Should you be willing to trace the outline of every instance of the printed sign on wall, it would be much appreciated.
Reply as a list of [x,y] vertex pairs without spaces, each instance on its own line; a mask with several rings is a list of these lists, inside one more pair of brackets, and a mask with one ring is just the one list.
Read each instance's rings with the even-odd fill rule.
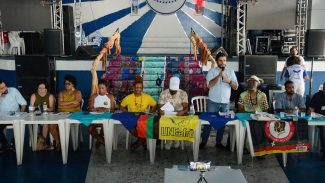
[[131,15],[138,15],[139,5],[139,0],[131,0]]
[[146,0],[147,4],[149,5],[151,9],[158,13],[163,14],[172,14],[178,11],[178,10],[182,8],[186,1],[187,0]]

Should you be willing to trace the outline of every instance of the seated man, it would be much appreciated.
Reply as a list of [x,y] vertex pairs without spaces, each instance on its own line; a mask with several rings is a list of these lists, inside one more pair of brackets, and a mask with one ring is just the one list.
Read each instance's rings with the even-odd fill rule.
[[267,112],[269,107],[268,105],[267,98],[264,92],[261,91],[257,89],[257,88],[260,83],[260,78],[254,75],[253,75],[247,80],[249,87],[249,89],[248,90],[241,93],[240,96],[238,103],[238,111],[241,112]]
[[[156,102],[151,96],[147,94],[142,92],[143,88],[143,84],[142,81],[136,81],[134,84],[134,93],[131,94],[125,97],[122,101],[120,105],[120,109],[124,112],[132,112],[136,113],[145,112],[147,112],[150,106],[150,113],[154,113],[156,110]],[[142,138],[138,138],[136,142],[131,145],[131,150],[135,150],[142,145],[145,149],[146,147],[146,139]],[[133,135],[137,136],[137,132],[135,131],[130,133],[134,134]]]
[[[170,112],[176,112],[177,117],[178,116],[182,116],[187,115],[188,111],[188,96],[186,92],[180,89],[179,90],[180,80],[178,77],[171,77],[170,80],[169,85],[169,89],[167,89],[161,92],[160,97],[159,95],[158,110],[160,115],[165,115],[165,113]],[[163,105],[164,105],[169,102],[173,107],[175,111],[166,111],[162,110]],[[169,151],[174,141],[167,141],[167,143],[165,147]],[[179,141],[175,141],[174,147],[177,148],[179,147]]]
[[301,112],[301,111],[305,111],[305,109],[306,109],[304,100],[302,96],[294,92],[294,83],[291,81],[289,80],[285,82],[285,89],[286,91],[276,96],[275,107],[276,112],[285,112],[289,114],[293,114],[294,110],[297,109]]
[[[114,112],[115,110],[115,103],[116,103],[113,95],[109,94],[108,91],[107,83],[106,81],[102,79],[98,81],[98,94],[95,94],[91,96],[88,103],[89,103],[89,109],[90,111],[101,112]],[[96,144],[97,148],[100,144],[104,144],[104,136],[103,129],[101,124],[92,124],[88,126],[88,131],[96,140]],[[97,133],[96,128],[98,127],[102,128],[100,134]]]
[[[15,88],[11,87],[8,88],[3,80],[0,80],[0,112],[17,111],[25,112],[27,103],[26,101],[22,96],[19,91]],[[7,149],[8,143],[3,132],[5,127],[8,125],[2,124],[0,126],[0,144],[1,142],[0,152],[1,152]],[[19,110],[19,106],[20,104],[20,108]]]
[[[325,115],[325,83],[324,81],[323,87],[323,91],[320,91],[313,96],[310,102],[309,107],[308,113],[315,112],[320,114]],[[321,148],[322,156],[322,160],[325,160],[325,141],[324,130],[324,126],[318,126],[319,130],[319,135]]]

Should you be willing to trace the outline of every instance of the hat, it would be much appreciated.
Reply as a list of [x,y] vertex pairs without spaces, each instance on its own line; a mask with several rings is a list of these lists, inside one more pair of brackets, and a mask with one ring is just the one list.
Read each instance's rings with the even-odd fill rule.
[[250,78],[249,78],[245,81],[249,82],[250,80],[254,80],[258,82],[258,84],[263,83],[263,79],[260,78],[255,75],[251,75]]
[[179,90],[180,81],[181,80],[177,77],[174,76],[170,78],[169,87],[170,90]]

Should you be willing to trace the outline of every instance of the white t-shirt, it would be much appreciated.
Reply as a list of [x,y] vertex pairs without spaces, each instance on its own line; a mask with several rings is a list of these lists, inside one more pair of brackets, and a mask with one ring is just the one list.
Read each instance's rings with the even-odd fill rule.
[[306,70],[300,65],[296,64],[295,65],[289,66],[286,71],[284,77],[289,78],[289,80],[293,81],[296,84],[304,84],[304,77],[307,76]]
[[95,98],[94,103],[94,108],[98,108],[101,107],[106,108],[110,108],[111,106],[111,102],[108,96],[106,95],[99,95]]

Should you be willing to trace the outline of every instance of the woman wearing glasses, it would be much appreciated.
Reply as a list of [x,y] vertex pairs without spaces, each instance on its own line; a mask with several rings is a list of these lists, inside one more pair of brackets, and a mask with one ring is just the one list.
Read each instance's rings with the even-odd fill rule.
[[[76,78],[74,76],[70,75],[65,75],[64,80],[65,90],[64,90],[59,93],[58,100],[58,111],[61,112],[76,112],[81,110],[82,96],[81,92],[75,88],[77,84]],[[56,150],[60,150],[60,143],[58,129],[58,125],[50,125],[50,130],[52,134],[55,141],[54,145],[56,149]]]

